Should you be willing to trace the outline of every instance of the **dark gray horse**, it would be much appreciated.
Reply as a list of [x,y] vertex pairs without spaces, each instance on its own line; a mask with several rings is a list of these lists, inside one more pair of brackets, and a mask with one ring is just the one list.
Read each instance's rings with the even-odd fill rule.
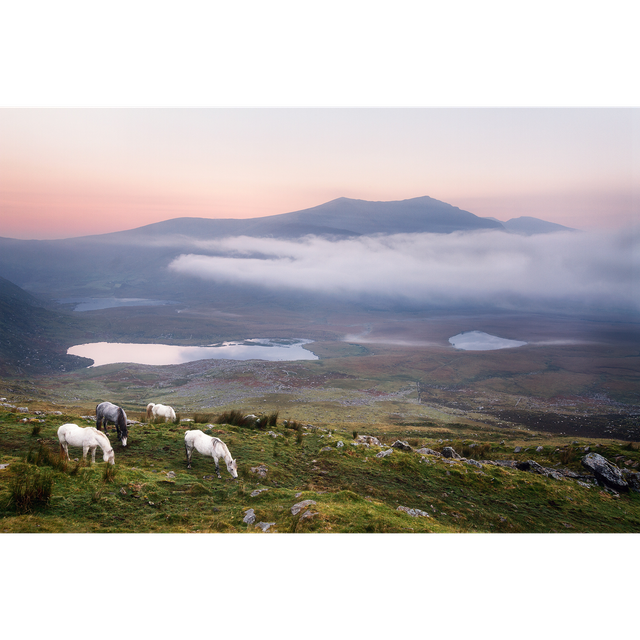
[[104,425],[104,432],[107,433],[107,421],[116,425],[117,432],[117,436],[120,440],[123,446],[127,446],[127,417],[125,411],[120,407],[109,402],[102,402],[96,406],[96,427],[99,431]]

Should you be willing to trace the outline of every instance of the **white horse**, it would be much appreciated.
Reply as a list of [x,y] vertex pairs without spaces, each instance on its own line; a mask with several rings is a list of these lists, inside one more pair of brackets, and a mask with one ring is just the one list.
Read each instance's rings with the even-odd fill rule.
[[147,406],[146,412],[147,420],[151,419],[156,420],[160,418],[163,418],[165,422],[170,421],[176,422],[176,415],[174,410],[171,406],[159,404],[149,403]]
[[185,432],[185,445],[188,467],[191,468],[191,456],[194,448],[203,455],[208,456],[213,458],[215,462],[215,469],[219,479],[221,478],[218,461],[222,457],[225,461],[228,471],[234,479],[238,477],[237,468],[237,462],[232,457],[226,444],[218,438],[210,436],[199,430],[191,430]]
[[98,446],[103,450],[103,461],[115,465],[115,458],[114,451],[107,436],[105,434],[93,427],[87,427],[83,428],[71,423],[67,423],[60,426],[57,432],[61,450],[69,460],[68,445],[79,447],[83,447],[83,459],[86,459],[88,451],[91,451],[92,459],[92,463],[95,463],[95,453]]

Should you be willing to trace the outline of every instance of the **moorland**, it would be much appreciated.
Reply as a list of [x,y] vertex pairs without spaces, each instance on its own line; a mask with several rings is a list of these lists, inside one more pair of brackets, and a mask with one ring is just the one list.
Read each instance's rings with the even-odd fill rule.
[[[45,243],[5,242],[0,297],[3,339],[0,366],[0,510],[2,532],[263,532],[635,532],[640,527],[640,495],[632,486],[640,464],[639,323],[634,314],[598,311],[588,312],[400,303],[382,298],[345,299],[322,294],[189,279],[163,269],[171,259],[156,244],[111,255],[96,251],[97,239]],[[92,368],[91,361],[65,354],[72,345],[99,341],[201,345],[250,338],[306,339],[317,360],[287,362],[207,360],[163,367],[121,362]],[[105,399],[124,407],[131,422],[128,447],[123,447],[109,431],[117,462],[111,472],[98,455],[95,466],[83,462],[80,449],[66,462],[59,458],[56,430],[64,422],[91,426],[97,403]],[[194,427],[222,438],[238,461],[239,479],[234,481],[221,463],[222,479],[215,476],[213,461],[195,454],[192,469],[186,467],[183,432]],[[528,343],[518,348],[467,352],[453,347],[447,339],[464,331],[479,331]],[[125,306],[77,312],[71,297],[158,298],[172,303],[160,306]],[[597,451],[631,482],[623,491],[608,485],[584,467],[583,458]],[[177,423],[148,423],[144,411],[148,402],[171,404],[179,415]],[[231,412],[274,417],[269,427],[236,423]],[[38,500],[19,502],[19,492],[32,485],[46,488]]]

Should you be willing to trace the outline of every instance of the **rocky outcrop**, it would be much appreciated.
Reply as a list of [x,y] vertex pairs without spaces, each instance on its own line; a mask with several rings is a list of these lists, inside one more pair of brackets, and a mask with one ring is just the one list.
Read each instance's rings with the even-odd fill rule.
[[581,461],[583,466],[591,471],[594,475],[596,479],[606,486],[616,491],[625,492],[629,490],[629,485],[624,478],[621,470],[615,465],[611,463],[599,454],[591,452],[584,456]]
[[291,507],[291,511],[292,515],[296,515],[302,511],[308,509],[309,506],[317,504],[315,500],[305,500],[295,504]]
[[416,450],[416,452],[422,455],[442,456],[442,454],[429,448],[423,447],[423,448]]
[[461,459],[461,456],[452,448],[454,447],[447,446],[442,449],[442,455],[446,458]]
[[358,435],[355,441],[359,444],[365,444],[371,446],[380,446],[380,447],[384,446],[382,442],[379,441],[379,439],[373,436],[365,435]]
[[413,451],[413,448],[405,441],[396,440],[391,446],[391,447],[404,451]]

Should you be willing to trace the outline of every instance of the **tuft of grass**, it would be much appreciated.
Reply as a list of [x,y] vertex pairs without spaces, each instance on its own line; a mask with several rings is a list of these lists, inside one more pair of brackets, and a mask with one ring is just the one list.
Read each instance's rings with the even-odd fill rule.
[[193,419],[194,423],[199,424],[205,424],[215,422],[215,418],[212,414],[204,413],[193,413]]
[[49,466],[58,471],[66,472],[68,466],[66,458],[59,452],[52,452],[46,444],[41,441],[37,450],[31,448],[26,455],[25,460],[28,463],[33,464],[39,467],[44,466]]
[[37,437],[40,433],[42,428],[40,424],[35,424],[32,429],[31,434],[32,437]]
[[31,511],[34,507],[48,504],[52,493],[53,481],[52,476],[50,471],[41,471],[28,465],[23,465],[18,467],[10,487],[10,498],[9,503],[18,513],[25,513]]
[[274,411],[276,412],[273,412],[267,416],[267,426],[272,427],[276,427],[277,425],[277,420],[279,415],[279,411]]
[[106,483],[113,483],[115,480],[117,474],[117,470],[116,466],[106,463],[104,466],[102,477],[102,481]]
[[560,451],[560,460],[564,465],[569,464],[573,460],[574,454],[574,448],[571,446],[567,446]]
[[257,418],[248,417],[242,410],[227,410],[215,418],[215,423],[220,424],[224,424],[242,427],[253,427],[262,429],[269,425],[274,426],[276,425],[278,413],[276,412],[268,416],[261,415]]

